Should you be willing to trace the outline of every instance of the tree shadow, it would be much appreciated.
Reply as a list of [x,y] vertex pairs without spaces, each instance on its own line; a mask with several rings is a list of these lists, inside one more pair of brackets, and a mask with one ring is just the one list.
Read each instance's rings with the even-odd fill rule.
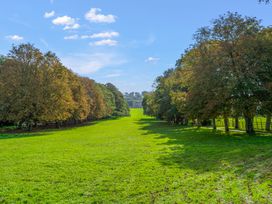
[[162,165],[173,166],[180,168],[193,170],[199,173],[203,173],[211,171],[218,171],[227,170],[234,171],[240,175],[252,176],[257,174],[261,177],[271,173],[272,163],[272,134],[260,134],[253,136],[248,136],[247,134],[239,132],[227,134],[221,131],[216,131],[206,128],[186,127],[175,125],[169,125],[168,123],[151,118],[138,120],[138,122],[144,131],[144,135],[155,134],[155,138],[164,141],[159,144],[164,146],[158,160]]
[[[32,137],[47,136],[51,135],[56,132],[62,131],[66,131],[75,130],[82,127],[86,127],[95,125],[100,122],[108,120],[111,120],[109,119],[102,119],[98,121],[96,121],[86,122],[73,125],[63,126],[62,126],[59,128],[47,126],[48,127],[40,127],[34,128],[30,131],[25,130],[21,129],[17,129],[3,132],[0,132],[0,140],[5,139],[21,138]],[[115,119],[116,118],[112,119],[115,120]]]
[[39,133],[10,133],[0,134],[0,140],[6,139],[10,139],[21,138],[34,137],[47,136],[51,134],[50,131],[45,131],[47,132]]
[[54,124],[51,126],[43,126],[34,128],[30,131],[25,130],[21,129],[10,129],[6,130],[0,129],[0,140],[3,139],[23,138],[28,137],[47,136],[53,134],[53,132],[64,131],[75,130],[79,128],[84,127],[92,126],[104,121],[117,120],[118,120],[124,117],[121,116],[110,116],[112,117],[108,117],[97,120],[89,121],[84,122],[75,124],[68,124],[64,126],[60,126],[58,129]]

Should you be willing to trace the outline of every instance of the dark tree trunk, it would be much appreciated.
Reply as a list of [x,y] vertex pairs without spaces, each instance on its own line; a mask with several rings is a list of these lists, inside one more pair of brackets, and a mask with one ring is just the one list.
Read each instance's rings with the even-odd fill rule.
[[270,131],[271,129],[271,113],[269,113],[268,115],[267,113],[266,122],[266,131]]
[[18,129],[22,129],[22,123],[21,120],[18,124]]
[[56,128],[60,128],[60,122],[56,122]]
[[28,126],[28,131],[32,131],[32,123],[29,123]]
[[212,120],[213,130],[216,130],[217,129],[216,124],[216,119],[214,117]]
[[253,125],[253,117],[251,117],[245,116],[246,130],[246,132],[250,135],[254,134],[255,133]]
[[186,125],[184,126],[188,125],[188,120],[189,119],[185,118],[183,120],[183,125]]
[[197,119],[197,128],[200,128],[201,127],[201,123],[200,119]]
[[229,133],[229,121],[228,117],[224,117],[224,121],[225,131],[227,133]]
[[239,129],[239,117],[235,117],[235,129]]

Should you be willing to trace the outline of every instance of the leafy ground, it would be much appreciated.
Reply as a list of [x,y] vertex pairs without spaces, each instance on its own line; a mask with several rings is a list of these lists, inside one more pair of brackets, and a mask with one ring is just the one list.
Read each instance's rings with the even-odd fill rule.
[[132,109],[132,117],[97,122],[84,127],[55,131],[49,131],[27,134],[13,134],[0,135],[0,203],[155,203],[272,203],[272,136],[268,135],[248,136],[241,134],[226,135],[220,132],[215,133],[208,129],[185,128],[178,126],[172,126],[152,118],[143,116],[141,110]]

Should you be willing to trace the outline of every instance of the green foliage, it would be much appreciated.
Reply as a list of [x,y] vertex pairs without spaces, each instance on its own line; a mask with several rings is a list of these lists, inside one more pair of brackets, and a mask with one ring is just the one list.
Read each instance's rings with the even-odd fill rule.
[[113,115],[118,116],[128,116],[129,114],[129,108],[127,103],[125,99],[124,98],[123,94],[112,84],[110,83],[108,83],[105,85],[108,90],[113,94],[114,98],[115,106],[115,111],[114,109]]
[[250,134],[254,133],[253,119],[257,112],[262,112],[267,114],[267,126],[270,127],[271,120],[272,82],[272,62],[271,58],[272,50],[272,35],[271,28],[264,28],[260,25],[260,21],[255,18],[249,17],[244,17],[236,13],[228,13],[213,21],[211,27],[204,27],[199,29],[194,36],[195,42],[193,46],[184,53],[177,61],[175,69],[168,70],[161,76],[156,79],[154,92],[144,98],[144,107],[145,113],[156,116],[161,119],[176,123],[181,123],[190,119],[194,121],[199,125],[203,121],[219,117],[223,117],[225,121],[225,131],[229,132],[228,119],[231,116],[235,117],[244,116],[246,123],[246,131]]
[[144,92],[142,93],[136,92],[132,92],[130,93],[125,93],[124,95],[125,99],[127,102],[130,108],[142,108],[142,104]]
[[0,171],[0,202],[5,203],[271,203],[271,191],[272,139],[270,135],[249,136],[237,133],[229,135],[207,129],[185,128],[181,126],[173,125],[142,115],[141,110],[131,110],[131,116],[117,119],[94,122],[88,126],[58,131],[27,133],[29,134],[0,134],[0,156],[1,160]]
[[103,85],[99,85],[89,79],[80,77],[62,65],[60,61],[54,53],[48,52],[44,54],[41,51],[30,44],[21,44],[12,48],[7,57],[1,57],[0,62],[0,123],[11,123],[16,124],[20,127],[26,127],[30,130],[33,125],[45,125],[49,123],[55,123],[59,126],[63,123],[76,123],[84,121],[88,119],[98,119],[115,115],[127,115],[129,110],[125,108],[123,96],[116,87],[112,90]]
[[105,116],[107,117],[113,114],[114,114],[115,110],[116,110],[116,106],[115,97],[112,91],[108,89],[105,85],[101,84],[96,85],[98,86],[102,94],[103,98],[103,99],[105,102]]

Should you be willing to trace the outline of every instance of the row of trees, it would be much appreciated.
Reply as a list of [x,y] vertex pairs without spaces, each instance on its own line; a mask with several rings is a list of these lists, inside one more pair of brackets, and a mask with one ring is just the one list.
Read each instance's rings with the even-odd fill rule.
[[143,96],[145,92],[140,93],[138,92],[132,92],[128,93],[125,93],[124,96],[130,108],[142,108],[142,106]]
[[49,123],[55,123],[58,125],[76,123],[87,120],[104,118],[114,115],[119,116],[128,115],[129,111],[128,106],[121,92],[113,84],[99,84],[88,78],[80,77],[64,66],[54,53],[48,52],[44,54],[41,51],[30,44],[22,44],[12,48],[8,55],[0,58],[0,118],[1,124],[10,123],[31,129],[33,125],[45,125]]
[[234,117],[236,122],[235,126],[238,128],[238,118],[242,116],[245,118],[246,126],[246,131],[250,134],[254,133],[253,119],[256,114],[267,115],[267,120],[266,129],[270,130],[272,106],[272,28],[260,26],[260,21],[255,18],[247,17],[243,17],[236,13],[227,13],[212,22],[212,26],[200,28],[194,36],[194,44],[177,60],[176,67],[168,70],[161,76],[156,79],[154,92],[146,94],[143,101],[144,110],[146,114],[151,115],[176,123],[187,123],[188,119],[192,119],[199,125],[208,121],[213,121],[213,126],[216,130],[216,125],[215,121],[216,117],[224,117],[225,131],[229,131],[228,117]]

